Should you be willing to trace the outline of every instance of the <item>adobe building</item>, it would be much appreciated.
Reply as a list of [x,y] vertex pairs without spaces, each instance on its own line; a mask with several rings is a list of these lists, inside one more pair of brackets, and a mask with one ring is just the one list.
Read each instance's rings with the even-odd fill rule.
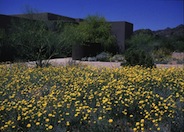
[[[36,20],[40,20],[46,22],[46,23],[50,29],[54,30],[56,22],[58,21],[74,23],[78,24],[79,23],[82,21],[83,21],[83,19],[77,18],[73,18],[59,15],[50,13],[36,13],[32,14],[27,14],[9,15],[1,15],[0,13],[0,28],[2,28],[7,29],[11,23],[12,19],[18,20],[19,19]],[[116,21],[112,22],[108,22],[111,24],[111,30],[112,34],[116,36],[117,44],[119,49],[119,53],[121,53],[125,51],[125,40],[129,38],[130,38],[131,34],[132,36],[133,30],[133,24],[125,21]]]
[[12,22],[12,20],[19,20],[20,18],[12,16],[4,15],[0,14],[0,29],[4,29],[7,30],[10,26]]
[[112,34],[116,36],[116,38],[117,44],[119,48],[119,52],[121,53],[125,51],[125,41],[130,38],[133,32],[133,24],[125,21],[116,21],[114,22],[109,22],[111,25],[111,30]]

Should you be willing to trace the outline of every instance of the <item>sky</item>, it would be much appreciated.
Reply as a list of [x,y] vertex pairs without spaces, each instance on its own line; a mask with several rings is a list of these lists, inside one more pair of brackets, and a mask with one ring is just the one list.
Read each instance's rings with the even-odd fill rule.
[[0,14],[8,15],[15,14],[19,14],[26,13],[28,9],[32,9],[38,12],[47,12],[61,15],[76,18],[84,18],[90,15],[99,15],[105,17],[107,21],[126,21],[134,24],[134,31],[140,29],[150,29],[154,31],[157,30],[168,28],[168,27],[173,28],[181,24],[184,24],[184,0],[0,0]]

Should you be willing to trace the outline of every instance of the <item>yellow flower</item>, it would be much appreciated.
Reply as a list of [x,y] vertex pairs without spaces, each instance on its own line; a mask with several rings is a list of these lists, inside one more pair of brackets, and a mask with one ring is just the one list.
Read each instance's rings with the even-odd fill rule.
[[141,123],[141,127],[145,126],[143,125],[145,124]]
[[47,118],[44,120],[47,122],[49,122],[49,119]]
[[140,123],[138,122],[136,122],[136,126],[139,126]]
[[32,106],[32,104],[29,104],[27,107],[31,108]]
[[38,113],[38,117],[40,117],[42,114],[43,113]]
[[2,106],[1,105],[0,110],[4,110],[5,108],[6,107]]
[[69,126],[70,124],[70,122],[68,120],[66,123],[66,126]]
[[4,125],[4,128],[7,128],[8,126],[9,125]]
[[49,124],[48,129],[52,129],[53,127],[54,126],[50,125]]
[[113,122],[113,119],[109,119],[108,122],[111,123]]
[[157,123],[153,125],[155,125],[157,128],[158,124],[159,123]]
[[36,122],[36,125],[40,125],[40,122]]
[[82,119],[86,120],[87,118],[87,116],[86,116]]
[[59,104],[56,106],[60,107],[63,105]]
[[98,120],[102,120],[102,117],[98,117]]
[[17,119],[18,121],[21,120],[21,116],[19,115]]
[[133,128],[133,131],[136,132],[137,130],[137,128]]
[[53,114],[48,114],[49,117],[53,116],[51,115]]
[[28,125],[27,123],[27,127],[30,128],[31,126],[30,122]]
[[146,115],[145,118],[146,120],[148,117],[148,115]]

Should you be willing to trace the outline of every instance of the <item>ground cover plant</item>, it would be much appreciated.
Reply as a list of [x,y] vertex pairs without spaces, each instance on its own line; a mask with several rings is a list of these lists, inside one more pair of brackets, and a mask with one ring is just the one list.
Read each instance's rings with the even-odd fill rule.
[[123,131],[127,132],[130,131],[174,131],[178,132],[183,131],[184,127],[183,117],[184,105],[184,68],[165,68],[161,69],[155,68],[151,69],[138,66],[133,67],[111,68],[99,68],[82,66],[78,66],[35,68],[30,68],[23,65],[13,65],[9,66],[5,65],[0,65],[0,131],[12,131],[17,132],[22,131],[26,132],[59,131]]

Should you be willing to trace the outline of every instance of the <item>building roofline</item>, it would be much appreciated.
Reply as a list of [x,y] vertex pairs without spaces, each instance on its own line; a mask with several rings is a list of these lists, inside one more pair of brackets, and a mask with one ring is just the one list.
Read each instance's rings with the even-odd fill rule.
[[[73,21],[77,21],[78,22],[82,20],[82,21],[85,19],[81,18],[76,18],[70,17],[63,15],[53,13],[47,12],[38,12],[40,13],[35,13],[31,14],[27,13],[23,14],[19,14],[5,15],[6,16],[19,17],[20,19],[21,16],[32,15],[47,15],[49,21],[54,21],[50,18],[49,20],[49,15],[53,15],[54,16],[59,18],[54,20],[58,20],[62,18],[62,17],[68,19],[73,19]],[[127,21],[123,21],[119,20],[121,21],[106,21],[109,23],[126,23],[134,25],[133,24],[133,23]],[[22,18],[28,19],[30,18],[23,17]],[[4,15],[3,13],[2,15]]]
[[60,17],[62,17],[75,20],[79,19],[80,20],[84,20],[81,18],[75,18],[62,15],[48,12],[41,12],[39,13],[35,13],[31,14],[27,13],[23,14],[19,14],[7,15],[8,16],[15,16],[15,17],[29,15],[44,15],[44,14],[48,15],[52,15]]
[[125,21],[108,21],[106,22],[113,23],[122,23],[123,22],[124,23],[133,24],[133,23]]

